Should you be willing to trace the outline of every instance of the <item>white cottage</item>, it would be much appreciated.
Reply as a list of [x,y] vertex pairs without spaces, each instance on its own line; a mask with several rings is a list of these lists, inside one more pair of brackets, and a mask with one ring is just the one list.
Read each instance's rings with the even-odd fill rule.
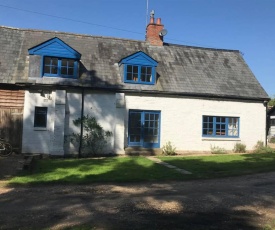
[[162,34],[163,26],[160,19],[156,20],[152,17],[147,28],[146,41],[143,41],[48,31],[19,29],[0,27],[1,56],[5,58],[0,67],[2,88],[7,84],[25,91],[23,122],[22,153],[39,153],[63,156],[79,153],[79,147],[63,140],[74,132],[80,132],[79,128],[73,124],[73,120],[87,114],[95,116],[102,127],[114,133],[104,153],[124,154],[146,149],[159,149],[170,140],[180,153],[210,151],[211,146],[217,146],[231,151],[236,143],[244,143],[250,151],[259,140],[266,141],[266,102],[269,98],[245,62],[239,51],[186,46],[164,43]]

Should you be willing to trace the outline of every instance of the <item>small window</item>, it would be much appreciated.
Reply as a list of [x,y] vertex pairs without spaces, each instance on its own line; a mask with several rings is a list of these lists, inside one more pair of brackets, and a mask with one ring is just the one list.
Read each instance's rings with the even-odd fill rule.
[[77,72],[77,68],[78,64],[76,60],[72,59],[61,58],[51,57],[45,57],[44,60],[43,76],[63,77],[66,78],[76,78]]
[[216,137],[239,137],[239,118],[237,117],[232,117],[212,116],[203,116],[203,123],[202,134],[203,136]]
[[154,83],[153,78],[154,80],[153,72],[153,68],[149,66],[131,65],[126,65],[126,77],[125,82],[139,83],[148,84],[152,84]]
[[275,119],[271,119],[270,121],[270,125],[273,126],[275,126]]
[[38,127],[45,128],[47,127],[47,107],[35,107],[34,125],[34,127]]

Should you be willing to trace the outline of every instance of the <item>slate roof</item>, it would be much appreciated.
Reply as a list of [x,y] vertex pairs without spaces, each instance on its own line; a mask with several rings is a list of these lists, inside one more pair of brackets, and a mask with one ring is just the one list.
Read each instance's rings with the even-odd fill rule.
[[[51,31],[19,29],[0,26],[0,83],[9,83],[13,84],[24,83],[70,86],[77,86],[122,91],[156,93],[215,97],[236,98],[263,100],[268,98],[267,94],[248,67],[239,51],[231,50],[204,48],[170,44],[165,43],[163,47],[152,46],[148,43],[144,41],[85,35]],[[28,49],[55,37],[57,37],[81,54],[81,72],[79,80],[46,78],[29,79],[29,58]],[[141,50],[158,62],[157,73],[157,85],[141,85],[124,83],[119,67],[118,62],[122,59]]]

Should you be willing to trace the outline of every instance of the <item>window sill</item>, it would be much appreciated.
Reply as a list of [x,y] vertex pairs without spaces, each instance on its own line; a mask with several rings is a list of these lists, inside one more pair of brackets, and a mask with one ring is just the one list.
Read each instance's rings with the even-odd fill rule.
[[238,141],[238,142],[242,140],[238,137],[239,138],[230,138],[216,137],[217,138],[213,137],[204,137],[203,136],[202,141]]
[[47,131],[47,128],[45,127],[34,127],[34,131]]

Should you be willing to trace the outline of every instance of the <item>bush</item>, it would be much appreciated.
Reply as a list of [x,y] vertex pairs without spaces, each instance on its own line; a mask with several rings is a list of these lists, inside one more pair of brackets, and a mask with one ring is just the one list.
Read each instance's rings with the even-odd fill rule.
[[269,141],[271,143],[275,143],[275,136],[272,136]]
[[[101,125],[99,125],[95,117],[94,117],[87,115],[82,118],[79,118],[73,121],[74,125],[79,126],[83,123],[83,129],[82,142],[82,146],[81,150],[87,150],[87,154],[84,154],[84,151],[80,151],[82,152],[82,156],[87,155],[92,155],[101,154],[109,139],[112,135],[112,132],[108,131],[104,131],[104,130]],[[72,133],[71,142],[76,142],[80,143],[81,135],[80,133]]]
[[227,152],[225,149],[217,146],[212,146],[211,144],[211,153],[214,154],[226,154]]
[[271,153],[275,152],[275,150],[268,146],[264,146],[264,145],[263,141],[258,141],[254,148],[253,154],[254,153],[260,153],[258,154],[265,153]]
[[245,153],[246,151],[246,145],[241,143],[236,143],[234,146],[233,152],[236,153]]
[[173,146],[169,140],[162,148],[162,154],[165,155],[176,155],[176,147]]

